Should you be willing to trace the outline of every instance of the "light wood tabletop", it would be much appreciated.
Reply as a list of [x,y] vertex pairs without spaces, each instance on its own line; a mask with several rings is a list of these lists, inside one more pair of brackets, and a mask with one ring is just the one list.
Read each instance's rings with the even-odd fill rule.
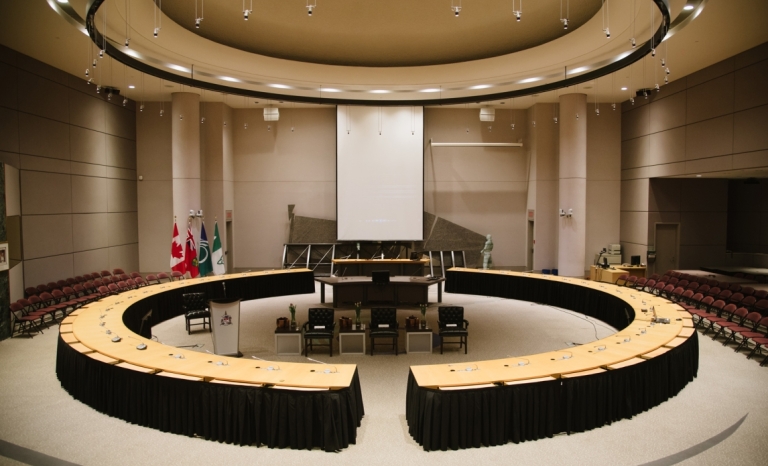
[[[652,352],[661,347],[680,344],[693,333],[693,328],[684,327],[682,308],[666,299],[647,293],[606,283],[573,278],[495,270],[485,270],[456,268],[451,270],[476,273],[506,275],[562,282],[594,289],[615,296],[631,306],[635,313],[635,318],[626,328],[608,337],[590,343],[561,350],[527,356],[456,364],[444,364],[411,366],[411,371],[419,386],[433,388],[465,385],[496,384],[529,380],[533,381],[564,377],[570,374],[584,375],[596,370],[600,372],[611,366],[616,369],[625,361],[635,361],[638,357],[660,354]],[[653,323],[654,311],[657,318],[669,318],[670,324]]]
[[[167,291],[201,283],[264,275],[307,272],[306,268],[234,274],[171,282],[148,286],[105,298],[78,309],[77,315],[72,314],[67,317],[68,325],[62,337],[69,344],[77,344],[79,352],[86,348],[92,351],[88,356],[112,364],[117,364],[127,368],[171,374],[209,381],[215,379],[221,382],[243,383],[250,385],[270,385],[303,388],[339,389],[350,387],[356,368],[355,364],[322,365],[311,363],[291,363],[279,361],[272,362],[242,358],[233,358],[166,346],[155,341],[144,338],[128,329],[123,322],[123,314],[128,307],[138,301]],[[147,349],[140,350],[136,347],[143,343]],[[112,340],[119,336],[119,341]]]

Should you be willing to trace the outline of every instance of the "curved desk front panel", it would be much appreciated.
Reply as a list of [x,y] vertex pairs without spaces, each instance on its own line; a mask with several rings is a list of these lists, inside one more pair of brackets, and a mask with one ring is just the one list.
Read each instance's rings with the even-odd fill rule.
[[[147,329],[152,326],[141,321],[152,309],[151,325],[182,313],[181,296],[188,291],[205,291],[211,299],[226,295],[252,299],[314,292],[313,272],[306,270],[227,275],[154,285],[107,298],[74,311],[61,327],[57,355],[57,375],[63,386],[73,397],[106,414],[140,425],[183,435],[198,435],[206,439],[243,445],[266,445],[270,447],[313,448],[336,451],[355,443],[357,429],[364,413],[360,385],[355,364],[328,366],[228,358],[165,346],[138,334],[139,329]],[[140,342],[148,346],[143,350],[136,349]],[[111,340],[116,334],[122,338],[118,343]]]
[[[407,387],[406,414],[410,434],[427,451],[489,446],[545,438],[561,432],[581,432],[631,417],[661,403],[676,394],[698,374],[698,344],[696,331],[686,326],[691,316],[675,304],[653,295],[611,285],[574,279],[496,271],[453,269],[447,272],[446,291],[525,300],[566,308],[600,319],[619,329],[619,333],[589,344],[553,352],[514,358],[448,365],[412,366]],[[651,324],[653,306],[658,317],[670,318],[670,324]]]

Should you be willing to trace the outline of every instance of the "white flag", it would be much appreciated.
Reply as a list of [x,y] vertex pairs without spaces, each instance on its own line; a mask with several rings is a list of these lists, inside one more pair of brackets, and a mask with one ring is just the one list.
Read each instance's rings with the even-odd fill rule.
[[225,274],[226,269],[224,261],[224,257],[219,234],[218,224],[216,221],[215,225],[213,243],[213,247],[211,255],[212,260],[213,272],[216,275],[221,275]]

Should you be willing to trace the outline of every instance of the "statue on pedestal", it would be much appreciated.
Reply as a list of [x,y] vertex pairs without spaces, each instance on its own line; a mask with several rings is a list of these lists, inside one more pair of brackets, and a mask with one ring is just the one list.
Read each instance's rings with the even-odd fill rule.
[[486,244],[485,242],[484,248],[480,251],[483,256],[483,269],[486,270],[491,269],[493,265],[492,261],[491,252],[493,248],[493,243],[491,234],[488,234]]

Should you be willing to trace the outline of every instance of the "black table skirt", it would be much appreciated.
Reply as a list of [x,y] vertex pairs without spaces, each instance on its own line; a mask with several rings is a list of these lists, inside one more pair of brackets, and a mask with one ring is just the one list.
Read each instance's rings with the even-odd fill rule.
[[[365,414],[357,370],[354,375],[350,387],[339,390],[306,392],[188,381],[141,373],[100,362],[80,353],[59,338],[56,367],[57,375],[63,387],[76,399],[103,413],[135,424],[168,432],[234,444],[300,449],[320,448],[326,451],[337,451],[356,442],[356,430]],[[314,292],[312,272],[294,274],[268,275],[227,281],[227,296],[243,296],[247,299],[307,292],[307,283]],[[219,281],[166,292],[138,302],[126,310],[123,321],[135,331],[141,325],[141,318],[149,309],[153,309],[153,324],[181,313],[181,294],[192,291],[207,291],[210,298],[223,297],[223,289]]]
[[[559,433],[582,432],[628,418],[658,405],[678,393],[696,377],[698,369],[698,340],[695,332],[686,342],[662,355],[635,365],[594,375],[535,383],[466,390],[444,391],[419,387],[411,372],[407,383],[406,418],[411,436],[427,451],[490,446],[540,439]],[[534,301],[568,308],[597,317],[619,328],[627,327],[634,315],[624,302],[606,294],[577,286],[532,278],[449,271],[446,291],[470,294],[481,294]]]

